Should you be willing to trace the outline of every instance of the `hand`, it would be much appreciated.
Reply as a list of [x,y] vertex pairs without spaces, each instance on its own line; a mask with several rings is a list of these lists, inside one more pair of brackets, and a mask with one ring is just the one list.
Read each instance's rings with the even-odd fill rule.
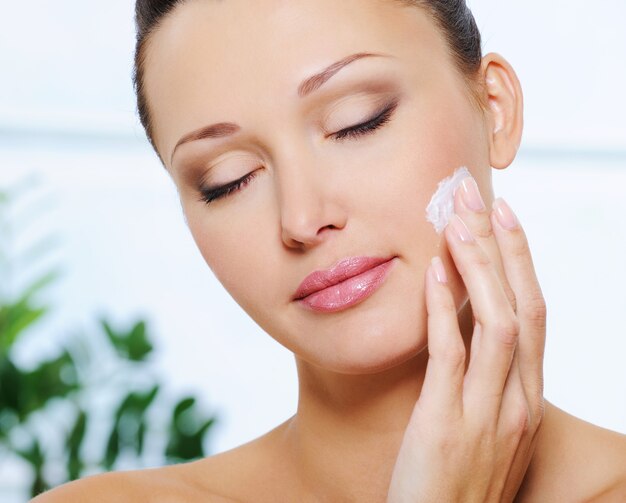
[[[448,285],[437,281],[433,264],[426,272],[426,300],[428,316],[428,344],[429,358],[422,390],[409,421],[393,471],[387,499],[387,503],[470,502],[512,502],[518,491],[533,454],[538,430],[544,411],[543,386],[543,360],[546,325],[546,306],[535,272],[525,234],[520,225],[510,231],[501,226],[494,210],[471,211],[467,205],[462,186],[455,193],[455,211],[464,221],[453,218],[475,237],[473,241],[465,242],[458,237],[453,223],[443,231],[454,263],[467,289],[475,321],[468,368],[466,374],[466,351],[459,327],[454,299]],[[473,178],[467,177],[463,185],[476,187]]]

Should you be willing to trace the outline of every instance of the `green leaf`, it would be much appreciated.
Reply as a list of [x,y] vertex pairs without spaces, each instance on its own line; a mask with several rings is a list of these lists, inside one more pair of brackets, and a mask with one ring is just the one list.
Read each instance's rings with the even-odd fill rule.
[[9,410],[13,411],[18,415],[20,411],[21,403],[20,397],[23,395],[22,390],[24,383],[23,373],[17,368],[9,358],[0,356],[0,409],[4,411]]
[[16,448],[15,449],[16,454],[20,455],[23,459],[30,463],[34,470],[38,470],[43,466],[44,462],[44,458],[39,441],[35,437],[31,441],[31,445],[27,450],[23,450]]
[[51,487],[49,483],[45,479],[43,475],[43,470],[39,469],[35,471],[35,473],[31,485],[30,489],[30,493],[31,499],[38,495],[50,489]]
[[22,303],[13,306],[0,314],[0,344],[2,353],[8,352],[9,348],[14,344],[21,334],[25,332],[28,327],[32,325],[48,311],[47,307],[33,309],[29,308],[26,304]]
[[73,427],[67,438],[66,444],[66,448],[68,452],[68,457],[67,468],[69,480],[74,480],[78,479],[84,466],[80,454],[80,449],[85,436],[87,421],[87,416],[85,411],[81,409],[78,413]]
[[[146,411],[153,402],[160,388],[160,384],[156,384],[152,388],[145,392],[131,391],[120,402],[114,415],[114,424],[107,448],[107,455],[105,459],[112,458],[111,464],[123,449],[132,449],[138,456],[142,455],[147,426],[146,421]],[[116,442],[113,446],[111,442]]]
[[40,363],[38,367],[30,372],[24,373],[24,381],[20,398],[20,414],[23,420],[26,415],[45,406],[48,401],[54,398],[67,396],[71,392],[81,388],[75,364],[70,353],[65,349],[57,358]]
[[117,335],[112,328],[106,319],[102,318],[99,321],[106,334],[111,342],[114,343],[114,339],[118,336]]
[[145,392],[132,391],[127,394],[118,407],[116,414],[116,421],[119,421],[122,415],[127,414],[140,415],[144,414],[146,410],[154,400],[160,388],[160,384],[155,384],[151,389]]
[[107,336],[119,355],[123,358],[135,361],[142,361],[153,349],[152,345],[149,341],[146,334],[146,325],[143,320],[139,321],[132,327],[128,333],[116,332],[106,320],[101,319],[101,324]]
[[215,423],[215,418],[211,418],[204,423],[197,431],[191,434],[187,434],[179,431],[171,435],[166,450],[166,456],[175,462],[182,461],[186,461],[204,457],[203,441],[208,429]]
[[195,404],[196,400],[194,396],[190,396],[182,399],[178,402],[174,409],[173,414],[173,421],[178,422],[181,415]]
[[153,402],[160,388],[160,384],[155,384],[151,389],[142,395],[140,395],[140,405],[139,409],[142,415],[147,409]]
[[25,450],[15,449],[15,452],[32,465],[33,476],[30,488],[31,496],[34,496],[48,489],[49,485],[46,481],[43,475],[44,456],[38,439],[34,438],[29,449]]
[[[19,425],[19,419],[15,411],[5,408],[0,405],[0,443],[5,442],[8,435],[11,430]],[[0,390],[0,395],[2,393]]]
[[107,471],[110,471],[113,467],[118,456],[120,451],[119,438],[118,424],[116,421],[113,426],[107,442],[105,457],[102,463]]
[[175,462],[195,459],[204,456],[203,440],[210,426],[217,420],[213,417],[206,420],[201,420],[194,406],[197,400],[193,397],[185,397],[178,402],[174,408],[169,429],[170,433],[170,438],[166,448],[166,457]]
[[40,290],[54,281],[61,275],[60,269],[50,271],[36,280],[25,289],[16,301],[0,306],[0,353],[6,353],[24,332],[44,315],[48,312],[49,307],[35,307],[31,306],[32,297]]
[[135,447],[135,451],[136,455],[140,457],[143,451],[146,431],[147,426],[145,420],[142,418],[139,423],[137,430],[136,440]]

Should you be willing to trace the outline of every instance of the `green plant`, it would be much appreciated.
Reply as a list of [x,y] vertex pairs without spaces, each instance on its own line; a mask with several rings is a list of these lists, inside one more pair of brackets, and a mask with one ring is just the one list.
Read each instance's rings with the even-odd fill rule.
[[[91,334],[76,334],[65,342],[55,356],[44,359],[32,368],[25,368],[14,356],[17,346],[29,338],[45,336],[45,316],[51,308],[37,301],[37,294],[60,277],[60,270],[52,270],[40,276],[17,293],[11,291],[12,265],[14,260],[8,251],[13,231],[7,216],[12,200],[8,193],[0,191],[0,453],[21,458],[30,466],[32,477],[29,492],[32,497],[53,486],[88,474],[115,469],[123,457],[125,469],[144,466],[146,445],[161,445],[159,465],[182,462],[205,456],[203,442],[216,417],[207,417],[200,411],[195,396],[185,396],[173,399],[164,392],[162,384],[151,370],[153,348],[145,320],[138,320],[125,329],[116,328],[101,315],[97,324],[98,329]],[[64,466],[64,475],[51,482],[46,471],[47,465]],[[44,254],[50,250],[50,239],[34,247]]]

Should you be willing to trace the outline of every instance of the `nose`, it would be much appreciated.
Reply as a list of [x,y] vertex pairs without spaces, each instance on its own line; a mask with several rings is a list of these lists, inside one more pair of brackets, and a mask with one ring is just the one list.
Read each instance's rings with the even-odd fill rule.
[[332,229],[339,230],[346,226],[346,216],[338,200],[339,192],[332,185],[330,177],[325,177],[322,168],[311,163],[303,163],[301,157],[297,163],[281,170],[277,177],[278,193],[282,239],[285,245],[291,248],[302,249],[310,248],[318,245],[329,237]]

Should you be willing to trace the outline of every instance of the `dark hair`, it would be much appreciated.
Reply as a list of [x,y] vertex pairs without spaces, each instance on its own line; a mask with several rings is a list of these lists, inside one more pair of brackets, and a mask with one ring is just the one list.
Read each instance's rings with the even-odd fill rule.
[[[464,0],[392,0],[403,6],[422,8],[433,19],[444,35],[457,70],[458,70],[468,86],[471,98],[480,111],[484,111],[485,106],[482,91],[482,84],[478,75],[482,59],[481,36],[471,11]],[[137,110],[141,123],[152,146],[163,163],[153,137],[153,127],[144,88],[143,79],[147,45],[150,39],[150,34],[158,28],[168,14],[186,0],[137,0],[135,6],[136,44],[132,79],[137,99]]]

